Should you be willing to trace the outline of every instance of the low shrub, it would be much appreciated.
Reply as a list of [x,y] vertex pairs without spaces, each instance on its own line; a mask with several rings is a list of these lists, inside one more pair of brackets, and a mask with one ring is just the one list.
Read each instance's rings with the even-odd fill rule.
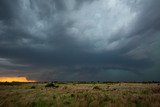
[[73,94],[71,94],[71,97],[75,97],[75,95]]
[[0,85],[9,86],[20,85],[24,83],[19,82],[0,82]]
[[65,90],[69,87],[66,86],[64,86],[63,89]]
[[35,89],[36,87],[35,86],[31,86],[31,89]]
[[154,93],[160,93],[160,87],[155,87],[157,88],[153,88],[152,91]]
[[56,99],[56,95],[52,95],[54,96],[51,98]]
[[49,87],[58,88],[60,86],[58,86],[53,83],[49,83],[45,85],[45,87]]
[[100,90],[102,89],[98,86],[94,86],[93,89],[94,90]]

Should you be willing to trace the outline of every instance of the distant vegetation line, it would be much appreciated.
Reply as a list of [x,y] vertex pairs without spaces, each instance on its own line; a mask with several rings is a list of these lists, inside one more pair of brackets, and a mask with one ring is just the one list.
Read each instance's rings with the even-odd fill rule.
[[80,84],[100,84],[115,83],[145,83],[143,84],[148,83],[160,83],[160,81],[143,81],[139,82],[135,81],[127,81],[123,82],[117,81],[107,81],[103,82],[99,81],[89,81],[91,82],[85,81],[62,81],[64,82],[60,81],[55,81],[41,82],[18,82],[14,81],[12,82],[0,82],[0,85],[15,85],[26,84],[30,83],[34,84],[43,83],[50,83],[65,84],[69,83]]

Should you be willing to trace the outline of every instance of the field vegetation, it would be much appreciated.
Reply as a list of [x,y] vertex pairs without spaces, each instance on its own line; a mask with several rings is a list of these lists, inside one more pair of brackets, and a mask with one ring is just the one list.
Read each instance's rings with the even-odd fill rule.
[[110,82],[102,83],[90,82],[92,83],[80,82],[68,82],[60,83],[56,82],[48,83],[16,83],[18,82],[9,83],[5,82],[7,83],[0,83],[0,107],[160,107],[160,84],[158,83],[112,83]]

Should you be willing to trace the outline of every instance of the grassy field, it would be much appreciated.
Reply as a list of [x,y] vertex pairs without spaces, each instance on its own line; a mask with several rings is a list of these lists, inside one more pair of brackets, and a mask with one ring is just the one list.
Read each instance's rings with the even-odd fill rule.
[[158,83],[102,83],[104,84],[98,83],[93,84],[89,83],[87,84],[77,83],[66,83],[62,84],[58,83],[53,84],[43,83],[22,83],[24,84],[18,83],[1,83],[0,86],[0,107],[160,107],[160,84]]

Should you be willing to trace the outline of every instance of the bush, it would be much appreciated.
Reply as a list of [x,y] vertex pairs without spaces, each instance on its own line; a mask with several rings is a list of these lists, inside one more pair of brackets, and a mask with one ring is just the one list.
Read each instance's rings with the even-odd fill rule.
[[155,87],[157,88],[153,88],[152,91],[154,93],[160,93],[160,87]]
[[53,95],[53,99],[56,99],[56,95]]
[[66,86],[64,86],[63,89],[65,90],[69,87]]
[[71,97],[75,97],[75,95],[73,94],[71,94]]
[[65,101],[65,102],[62,103],[66,105],[70,104],[70,102],[69,101]]
[[31,86],[31,89],[35,89],[36,87],[35,86]]
[[9,86],[13,86],[17,85],[17,86],[22,84],[24,83],[18,82],[0,82],[0,85]]
[[102,89],[98,86],[94,86],[93,89],[96,90],[100,90]]
[[53,83],[49,83],[45,85],[45,87],[49,87],[58,88],[60,86],[58,86]]

